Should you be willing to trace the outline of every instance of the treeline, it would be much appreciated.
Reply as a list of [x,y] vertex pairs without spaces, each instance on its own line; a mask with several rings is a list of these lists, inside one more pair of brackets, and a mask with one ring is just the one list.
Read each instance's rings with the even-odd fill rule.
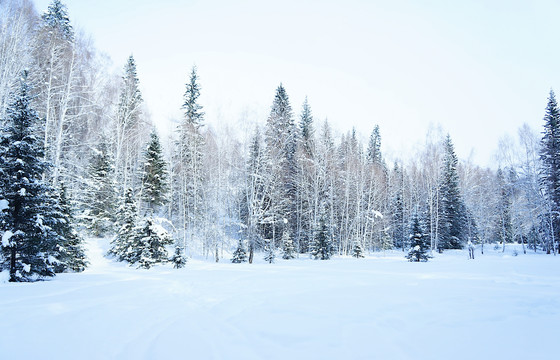
[[[51,275],[57,271],[80,270],[86,265],[76,229],[85,230],[94,236],[113,236],[110,255],[144,268],[158,262],[173,261],[177,267],[183,266],[187,257],[200,255],[218,260],[235,251],[234,262],[252,260],[255,252],[263,252],[271,263],[279,252],[287,259],[306,253],[325,260],[334,254],[361,256],[366,252],[388,249],[408,250],[419,228],[430,250],[461,249],[469,242],[483,244],[520,242],[529,249],[554,252],[559,237],[558,206],[560,202],[560,118],[553,92],[546,108],[544,137],[525,126],[519,129],[519,140],[500,143],[500,168],[496,171],[457,159],[451,137],[437,131],[429,134],[423,147],[407,160],[388,160],[381,154],[381,129],[375,125],[366,145],[354,130],[337,137],[327,121],[314,120],[307,98],[299,111],[293,109],[284,86],[277,86],[267,122],[255,128],[248,144],[230,135],[225,128],[214,130],[205,125],[205,116],[199,100],[201,88],[196,68],[190,72],[184,95],[183,118],[173,134],[161,141],[145,110],[134,57],[128,58],[121,77],[110,74],[108,60],[94,49],[87,37],[74,31],[64,4],[54,0],[40,17],[28,0],[8,0],[0,3],[0,116],[2,127],[2,194],[2,268],[10,270],[13,281]],[[23,213],[14,205],[35,196],[47,196],[60,215],[49,215],[41,207],[31,211],[34,240],[51,239],[42,251],[27,249],[29,230],[23,230]],[[27,170],[14,178],[14,166],[24,161],[14,144],[33,139]],[[35,219],[49,217],[66,226],[66,232]],[[25,180],[42,186],[23,195]],[[28,250],[44,260],[26,261]],[[68,256],[81,261],[75,267]],[[174,256],[166,252],[174,244]],[[50,230],[56,237],[46,236]]]

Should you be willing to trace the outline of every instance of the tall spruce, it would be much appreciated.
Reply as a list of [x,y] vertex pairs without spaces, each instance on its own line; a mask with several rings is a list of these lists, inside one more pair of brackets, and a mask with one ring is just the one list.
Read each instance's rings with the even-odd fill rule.
[[543,214],[542,218],[545,219],[547,240],[545,245],[548,254],[556,247],[560,234],[560,218],[558,214],[560,210],[560,110],[553,91],[551,90],[549,96],[547,105],[545,111],[543,136],[541,142],[541,149],[540,153],[541,165],[540,175],[541,177],[541,184],[544,190],[547,204],[547,214]]
[[103,236],[113,231],[115,222],[115,204],[117,200],[113,159],[110,153],[106,139],[102,138],[94,152],[89,165],[89,173],[87,182],[88,188],[86,194],[84,206],[85,210],[81,218],[86,228],[95,236]]
[[48,6],[47,10],[41,17],[44,23],[49,29],[52,32],[59,36],[61,36],[68,40],[72,41],[74,36],[73,28],[71,25],[66,6],[60,0],[55,0]]
[[56,232],[56,226],[61,220],[61,215],[57,210],[58,204],[55,199],[53,190],[43,179],[43,174],[49,169],[49,163],[43,160],[44,151],[43,144],[35,137],[41,125],[36,113],[30,106],[31,97],[26,72],[23,72],[19,91],[15,96],[15,101],[7,108],[7,118],[2,122],[5,126],[0,133],[0,171],[2,175],[0,193],[6,208],[0,212],[0,231],[2,235],[1,258],[1,270],[9,270],[10,282],[33,281],[43,277],[53,276],[55,271],[53,258],[57,256],[57,244],[63,240],[62,236]]
[[169,235],[167,231],[157,224],[155,222],[153,218],[149,217],[144,219],[142,223],[136,231],[136,240],[139,257],[137,261],[138,267],[148,269],[157,264],[167,262],[168,258],[167,246],[173,244],[173,240]]
[[65,183],[60,183],[59,198],[60,213],[62,217],[57,226],[57,232],[61,235],[63,240],[57,244],[57,248],[59,264],[56,267],[57,272],[69,271],[78,272],[84,271],[88,264],[83,245],[83,239],[76,229],[76,221],[73,214],[72,206],[67,194],[67,188]]
[[132,264],[137,262],[139,260],[141,251],[138,241],[137,226],[138,213],[134,198],[133,190],[129,187],[126,191],[121,205],[118,210],[118,229],[117,233],[113,239],[108,253],[116,257],[118,261],[125,261]]
[[147,212],[151,214],[157,213],[158,207],[164,205],[167,199],[166,197],[168,188],[166,163],[163,158],[161,145],[157,133],[152,131],[149,144],[144,155],[144,160],[142,180],[142,199],[146,207]]
[[495,233],[496,239],[503,243],[503,250],[505,250],[505,244],[513,242],[512,204],[512,185],[506,178],[501,168],[499,168],[496,174],[496,178],[499,192],[498,197],[498,202],[496,210],[496,218]]
[[381,138],[379,126],[376,124],[370,136],[367,149],[366,156],[368,163],[373,164],[377,164],[381,165],[383,163],[381,151]]
[[439,204],[440,217],[438,233],[438,250],[449,249],[462,249],[466,241],[466,225],[467,215],[466,208],[461,195],[459,187],[459,177],[457,169],[458,161],[449,133],[445,139],[444,148],[445,149],[442,172],[439,186],[440,196],[440,206]]

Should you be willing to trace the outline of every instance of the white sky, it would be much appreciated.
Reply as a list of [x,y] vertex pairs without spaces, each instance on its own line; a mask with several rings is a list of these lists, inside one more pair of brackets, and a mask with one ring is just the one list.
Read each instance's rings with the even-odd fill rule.
[[[525,121],[540,132],[548,91],[553,88],[560,92],[559,1],[499,1],[485,0],[451,1],[442,0],[320,1],[209,0],[203,1],[155,0],[65,0],[72,23],[92,36],[98,49],[108,54],[121,69],[130,53],[136,58],[142,93],[156,123],[163,131],[171,118],[178,118],[186,81],[193,63],[197,65],[202,89],[201,103],[207,113],[206,122],[216,127],[224,123],[245,129],[256,122],[265,123],[277,85],[282,82],[287,90],[295,113],[299,115],[302,102],[307,94],[316,121],[323,121],[327,117],[336,130],[345,132],[355,126],[365,142],[375,124],[380,124],[384,151],[395,156],[408,153],[415,144],[423,142],[429,126],[440,124],[452,137],[459,156],[466,159],[473,150],[474,160],[481,165],[490,164],[500,138],[507,132],[514,136]],[[45,10],[51,0],[34,0],[40,13]]]

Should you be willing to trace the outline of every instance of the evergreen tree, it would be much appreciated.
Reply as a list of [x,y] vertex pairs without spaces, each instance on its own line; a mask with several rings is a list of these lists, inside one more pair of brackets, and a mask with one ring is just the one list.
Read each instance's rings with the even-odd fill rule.
[[496,219],[496,224],[495,233],[498,240],[504,244],[504,250],[505,248],[505,243],[509,243],[513,242],[513,226],[511,210],[511,203],[512,189],[510,184],[508,184],[501,168],[499,168],[496,175],[498,186],[499,196],[498,205],[496,211],[497,216]]
[[355,240],[353,245],[352,252],[352,256],[356,258],[363,258],[365,257],[363,248],[361,243],[359,240]]
[[373,164],[377,164],[381,165],[383,163],[381,151],[381,138],[379,126],[376,124],[370,136],[366,156],[368,163]]
[[233,254],[233,258],[231,260],[232,263],[239,263],[246,262],[247,260],[247,253],[242,240],[240,239],[239,239],[237,248]]
[[391,219],[392,239],[394,246],[405,251],[407,238],[406,235],[405,214],[404,201],[404,175],[402,170],[399,166],[397,162],[395,162],[393,173],[392,198],[390,203]]
[[440,182],[440,203],[439,207],[440,215],[438,234],[438,250],[449,249],[462,249],[465,242],[467,212],[460,193],[459,184],[459,178],[457,170],[458,160],[450,137],[448,134],[445,143],[445,152],[443,164],[442,175]]
[[116,195],[116,188],[114,180],[113,162],[106,143],[103,139],[95,150],[89,166],[89,177],[88,182],[89,188],[86,197],[85,210],[82,218],[86,228],[95,236],[103,236],[112,231],[115,221],[115,215],[114,206]]
[[411,227],[410,242],[411,246],[409,251],[406,257],[410,262],[423,262],[428,261],[429,255],[428,253],[429,249],[429,245],[427,237],[421,224],[419,218],[416,213],[413,217]]
[[326,260],[330,259],[333,251],[331,239],[330,232],[328,228],[324,213],[319,220],[319,226],[316,232],[312,249],[311,254],[316,258],[314,259]]
[[112,241],[108,253],[116,257],[118,261],[126,261],[132,264],[140,260],[141,250],[138,238],[137,220],[138,216],[137,210],[132,189],[128,188],[124,197],[123,202],[119,208],[119,217],[118,221],[119,229],[116,235]]
[[541,142],[541,150],[540,154],[541,164],[541,168],[540,172],[541,178],[541,182],[547,202],[547,214],[541,217],[546,220],[548,231],[546,232],[548,236],[546,247],[548,254],[555,247],[560,235],[560,218],[558,214],[560,210],[560,111],[554,93],[551,89],[545,112],[544,121],[544,130]]
[[265,250],[265,255],[264,260],[269,263],[271,264],[274,263],[276,257],[275,248],[272,239],[270,239],[266,241]]
[[313,118],[310,106],[306,96],[304,103],[302,107],[302,112],[300,118],[300,125],[299,123],[300,131],[300,140],[301,146],[306,157],[309,158],[313,157],[314,130],[313,127]]
[[151,134],[151,139],[144,156],[144,163],[142,181],[142,199],[146,205],[149,213],[153,214],[157,208],[166,202],[167,184],[167,177],[166,164],[162,154],[162,150],[159,139],[156,132],[154,130]]
[[291,238],[290,237],[289,231],[284,230],[282,237],[282,258],[287,260],[296,258],[294,244]]
[[68,270],[75,272],[80,272],[84,271],[88,264],[83,247],[83,239],[78,233],[75,228],[75,222],[70,201],[67,196],[67,191],[65,183],[61,183],[60,187],[59,202],[61,218],[57,226],[57,233],[61,235],[64,240],[58,243],[57,247],[59,264],[56,268],[56,272],[61,272]]
[[148,269],[158,263],[166,262],[168,258],[168,253],[166,249],[166,245],[170,245],[174,242],[167,232],[162,227],[157,225],[152,218],[145,218],[137,234],[137,242],[139,246],[140,254],[138,261],[138,267]]
[[70,41],[73,41],[74,33],[68,15],[66,5],[62,4],[59,0],[53,0],[51,4],[48,7],[46,12],[42,15],[42,19],[45,25],[49,27],[50,31],[55,32],[59,35]]
[[31,97],[27,83],[27,75],[25,71],[22,75],[21,85],[13,103],[7,109],[7,119],[3,120],[4,128],[0,133],[0,171],[2,175],[0,193],[6,208],[0,213],[0,231],[2,235],[1,258],[1,269],[9,271],[11,282],[26,281],[33,281],[39,278],[53,276],[54,272],[53,263],[58,261],[50,261],[57,256],[56,245],[64,239],[56,231],[56,226],[60,219],[52,189],[42,178],[50,165],[43,160],[44,150],[35,135],[40,125],[38,116],[30,106]]
[[174,255],[171,257],[170,262],[172,262],[175,269],[177,269],[185,267],[187,261],[185,257],[183,255],[183,250],[180,246],[176,245],[175,248]]

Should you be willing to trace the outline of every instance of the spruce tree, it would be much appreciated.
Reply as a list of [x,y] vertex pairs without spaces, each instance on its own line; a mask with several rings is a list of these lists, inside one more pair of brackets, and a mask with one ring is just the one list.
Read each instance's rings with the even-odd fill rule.
[[285,230],[284,231],[282,237],[282,258],[287,260],[292,259],[296,257],[294,244],[290,236],[289,231]]
[[376,124],[370,136],[370,137],[366,154],[366,158],[369,164],[377,164],[381,165],[383,163],[381,151],[381,138],[379,126]]
[[116,188],[114,178],[114,171],[112,158],[110,154],[106,140],[102,139],[94,153],[89,166],[89,171],[88,188],[86,196],[85,210],[82,219],[86,228],[95,236],[104,236],[113,231],[115,220],[115,212],[114,205],[116,201]]
[[142,199],[146,205],[148,212],[151,214],[157,213],[157,208],[165,204],[166,200],[167,186],[167,176],[166,163],[163,158],[161,145],[157,134],[154,130],[150,136],[150,142],[144,155],[144,161],[142,181]]
[[140,258],[141,248],[138,239],[138,234],[137,221],[138,215],[136,205],[134,200],[133,189],[127,189],[122,203],[118,212],[119,216],[118,223],[119,228],[117,233],[113,239],[108,254],[116,257],[118,261],[126,261],[132,264],[137,262]]
[[56,208],[58,204],[53,194],[53,190],[43,179],[43,174],[49,169],[49,164],[43,160],[44,156],[43,144],[35,136],[40,126],[39,118],[30,105],[31,97],[26,72],[23,72],[19,92],[15,95],[15,100],[7,109],[7,119],[3,120],[4,127],[0,133],[0,171],[2,175],[0,193],[5,207],[0,216],[0,231],[2,238],[1,254],[1,270],[9,270],[10,282],[33,281],[43,277],[54,276],[54,265],[57,252],[57,244],[64,239],[56,231],[56,225],[60,220],[60,214]]
[[540,172],[541,182],[547,202],[547,213],[540,216],[546,220],[548,231],[546,231],[547,236],[546,247],[548,254],[555,247],[560,235],[560,218],[558,214],[560,210],[560,110],[553,91],[551,90],[549,96],[544,118],[544,127],[543,136],[541,142],[541,150],[540,154],[541,164],[541,168]]
[[67,40],[72,41],[74,36],[73,28],[71,26],[66,6],[58,0],[53,0],[51,4],[48,7],[46,12],[41,16],[44,23],[49,29],[52,32],[56,32],[53,35],[61,36]]
[[247,253],[242,240],[240,239],[239,239],[237,248],[233,254],[233,258],[231,260],[232,263],[239,263],[246,262],[247,260]]
[[67,195],[67,189],[65,183],[60,184],[59,202],[61,218],[57,225],[57,232],[62,236],[63,240],[57,246],[59,264],[55,272],[62,272],[68,270],[75,272],[80,272],[84,271],[88,264],[83,246],[83,239],[76,230],[76,223],[70,202]]
[[499,168],[496,175],[498,185],[499,197],[498,204],[496,210],[497,217],[496,218],[495,233],[496,237],[503,245],[503,249],[505,249],[505,243],[509,243],[513,242],[513,226],[511,210],[512,192],[511,186],[506,179],[501,168]]
[[465,243],[467,212],[459,188],[459,178],[457,170],[458,161],[451,138],[447,135],[444,146],[445,150],[442,172],[439,186],[440,198],[439,212],[438,245],[438,250],[449,249],[462,249]]
[[422,226],[419,218],[417,214],[415,214],[412,220],[410,232],[410,248],[406,257],[410,262],[423,262],[428,261],[429,255],[428,253],[429,249],[429,242]]
[[264,260],[269,263],[271,264],[274,263],[276,257],[275,248],[272,239],[270,239],[266,241],[265,250],[265,255]]
[[359,240],[355,240],[353,244],[352,252],[352,256],[356,258],[363,258],[365,257],[363,248],[361,243]]
[[156,264],[166,262],[168,258],[168,253],[166,247],[174,242],[167,232],[162,227],[157,225],[152,218],[149,217],[144,219],[143,223],[139,228],[137,234],[137,242],[140,255],[138,259],[138,267],[148,269]]
[[170,262],[173,263],[173,268],[177,269],[185,267],[187,261],[185,257],[183,255],[183,250],[181,246],[176,245],[175,248],[174,255],[170,258]]
[[304,154],[307,158],[312,158],[314,151],[313,152],[314,139],[313,118],[310,106],[306,97],[303,105],[301,114],[299,128],[300,126],[300,143],[303,150]]
[[311,253],[315,259],[326,260],[330,259],[333,250],[332,247],[332,243],[330,239],[330,232],[327,225],[326,219],[323,214],[320,218],[318,229],[316,231]]

